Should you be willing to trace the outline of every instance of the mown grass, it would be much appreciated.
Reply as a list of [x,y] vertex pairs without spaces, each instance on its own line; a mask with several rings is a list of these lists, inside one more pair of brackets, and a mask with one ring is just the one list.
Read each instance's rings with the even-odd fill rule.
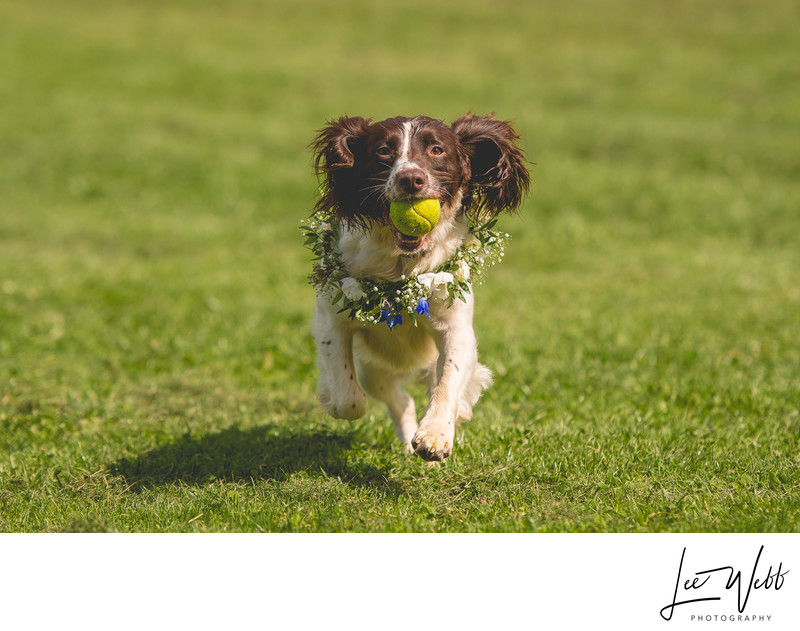
[[[794,2],[635,3],[416,2],[390,7],[362,1],[101,1],[3,3],[0,17],[0,528],[9,531],[790,531],[800,528],[798,429],[800,354],[800,71],[795,45],[798,10]],[[309,258],[296,227],[313,205],[316,189],[306,145],[324,120],[346,113],[376,117],[423,113],[450,120],[470,109],[514,120],[533,163],[534,189],[522,212],[501,224],[513,235],[506,260],[478,290],[476,325],[483,358],[497,379],[459,435],[453,459],[434,469],[399,452],[385,411],[373,403],[367,419],[353,423],[330,420],[316,407],[314,353],[309,331],[313,292],[305,281]]]

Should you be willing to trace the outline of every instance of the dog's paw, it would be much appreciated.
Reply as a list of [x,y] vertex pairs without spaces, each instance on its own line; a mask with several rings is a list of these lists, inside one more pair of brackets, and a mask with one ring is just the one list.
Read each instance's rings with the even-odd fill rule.
[[360,418],[366,413],[367,407],[367,399],[363,391],[355,391],[350,393],[351,397],[338,401],[334,401],[328,396],[323,396],[322,391],[320,394],[320,401],[327,413],[331,416],[335,418],[347,420],[354,420]]
[[332,417],[345,420],[355,420],[361,418],[366,413],[367,407],[367,400],[365,396],[356,399],[343,402],[330,404],[325,406],[326,412]]
[[423,422],[412,440],[412,446],[417,455],[427,461],[442,461],[451,455],[454,439],[453,423],[443,426],[437,423],[425,423]]
[[361,388],[347,388],[345,392],[334,398],[327,381],[320,379],[317,385],[317,395],[322,406],[328,414],[334,418],[340,418],[349,421],[353,421],[365,415],[367,411],[367,396]]

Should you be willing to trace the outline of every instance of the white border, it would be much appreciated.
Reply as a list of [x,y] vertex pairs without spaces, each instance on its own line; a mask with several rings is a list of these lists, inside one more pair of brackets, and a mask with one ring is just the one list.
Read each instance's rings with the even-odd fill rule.
[[[756,629],[775,631],[800,628],[800,535],[669,534],[647,535],[600,534],[592,535],[504,534],[454,535],[332,535],[159,535],[0,535],[0,626],[9,629],[49,629],[75,626],[84,629],[316,629],[342,625],[348,629],[390,630],[429,626],[464,629],[656,629],[671,630]],[[690,612],[703,613],[707,604],[678,608],[669,623],[658,612],[672,600],[681,554],[685,547],[684,575],[729,564],[740,569],[747,580],[760,547],[764,548],[757,572],[762,579],[769,566],[781,563],[785,576],[781,590],[753,590],[744,614],[772,616],[769,620],[743,622],[727,617],[737,612],[733,592],[722,589],[722,572],[712,590],[726,597],[709,611],[717,620],[689,620]]]

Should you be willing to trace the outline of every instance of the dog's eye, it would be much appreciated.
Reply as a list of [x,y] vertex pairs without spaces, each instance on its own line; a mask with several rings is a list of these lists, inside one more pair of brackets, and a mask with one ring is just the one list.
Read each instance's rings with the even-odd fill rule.
[[386,146],[382,146],[378,148],[376,152],[379,157],[386,158],[391,157],[392,153],[392,151],[390,147]]
[[441,146],[435,145],[429,148],[429,153],[434,156],[439,156],[444,154],[444,150]]

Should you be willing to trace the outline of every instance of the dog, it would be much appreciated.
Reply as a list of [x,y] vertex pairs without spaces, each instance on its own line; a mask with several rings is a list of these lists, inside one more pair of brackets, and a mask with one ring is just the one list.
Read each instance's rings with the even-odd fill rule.
[[[311,145],[317,177],[321,182],[321,195],[311,215],[326,218],[336,225],[336,251],[350,283],[399,282],[415,276],[429,280],[470,238],[470,226],[518,209],[529,189],[530,178],[518,136],[510,123],[488,116],[466,114],[450,124],[424,116],[390,118],[377,122],[361,117],[340,117],[319,130]],[[492,381],[491,371],[478,361],[477,343],[473,327],[473,295],[470,287],[457,299],[419,300],[424,313],[415,322],[395,327],[401,319],[385,309],[377,321],[359,322],[334,297],[318,291],[312,324],[319,374],[317,392],[321,404],[332,417],[344,419],[360,419],[367,410],[367,394],[387,405],[396,434],[407,450],[429,461],[442,461],[451,455],[457,421],[471,419],[473,406]],[[440,206],[440,217],[432,231],[421,236],[404,234],[394,225],[389,208],[393,202],[436,199]],[[427,384],[430,402],[418,426],[414,400],[402,389],[405,382],[421,375]]]

